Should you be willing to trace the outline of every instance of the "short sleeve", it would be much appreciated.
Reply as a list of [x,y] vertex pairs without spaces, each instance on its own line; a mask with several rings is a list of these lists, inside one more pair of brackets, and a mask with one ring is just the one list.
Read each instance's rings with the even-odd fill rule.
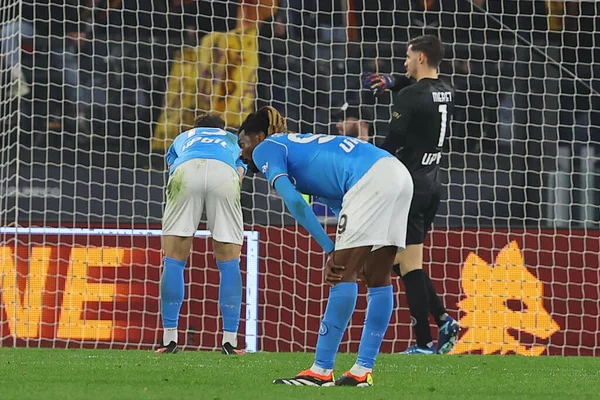
[[281,176],[288,176],[287,161],[288,148],[284,144],[267,139],[264,141],[254,149],[252,157],[254,162],[257,167],[266,177],[270,185],[273,186],[276,179]]
[[177,153],[175,149],[175,141],[169,148],[166,154],[166,162],[168,167],[170,167],[174,163],[177,158]]

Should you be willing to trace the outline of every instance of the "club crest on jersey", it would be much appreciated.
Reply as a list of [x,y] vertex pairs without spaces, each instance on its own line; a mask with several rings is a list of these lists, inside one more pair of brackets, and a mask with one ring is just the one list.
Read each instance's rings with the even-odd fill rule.
[[328,332],[328,328],[326,324],[322,322],[320,326],[319,332],[319,335],[325,336]]
[[262,173],[265,174],[268,169],[269,164],[267,161],[261,168]]

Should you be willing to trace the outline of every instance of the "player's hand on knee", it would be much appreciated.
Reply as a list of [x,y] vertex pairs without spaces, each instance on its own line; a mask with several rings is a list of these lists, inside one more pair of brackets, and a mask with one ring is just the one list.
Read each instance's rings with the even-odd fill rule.
[[375,97],[379,97],[387,90],[394,86],[395,82],[395,78],[390,75],[368,72],[364,72],[366,73],[361,74],[361,77],[363,88],[369,89]]
[[330,286],[334,286],[342,280],[343,276],[343,271],[345,270],[345,266],[337,265],[333,262],[333,257],[329,256],[326,263],[324,274],[324,279],[326,283]]

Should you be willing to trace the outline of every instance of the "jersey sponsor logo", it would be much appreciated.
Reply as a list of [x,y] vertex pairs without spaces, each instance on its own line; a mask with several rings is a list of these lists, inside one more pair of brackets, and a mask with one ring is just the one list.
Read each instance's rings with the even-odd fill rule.
[[439,164],[442,156],[440,151],[435,153],[424,153],[421,164],[426,166],[428,165]]
[[266,174],[267,170],[268,170],[269,164],[267,161],[261,168],[262,173],[265,174]]
[[224,147],[226,148],[227,144],[223,139],[219,138],[214,139],[216,138],[204,137],[200,136],[192,139],[183,146],[181,151],[183,152],[189,148],[194,144],[198,142],[205,144],[219,144]]
[[[502,248],[496,258],[495,266],[490,265],[474,253],[469,254],[463,265],[462,274],[462,287],[466,297],[457,304],[466,314],[458,323],[467,330],[450,354],[470,353],[479,351],[483,354],[498,353],[502,354],[513,353],[520,355],[539,356],[545,351],[549,338],[561,328],[546,309],[544,303],[544,284],[526,267],[518,244],[514,241]],[[521,332],[533,337],[533,345],[521,343]]]
[[185,143],[182,147],[182,152],[188,149],[194,144],[198,142],[205,144],[209,144],[213,143],[218,144],[226,148],[227,144],[225,140],[221,138],[214,138],[209,136],[226,136],[227,132],[223,130],[216,128],[199,128],[188,131],[187,139],[192,139]]

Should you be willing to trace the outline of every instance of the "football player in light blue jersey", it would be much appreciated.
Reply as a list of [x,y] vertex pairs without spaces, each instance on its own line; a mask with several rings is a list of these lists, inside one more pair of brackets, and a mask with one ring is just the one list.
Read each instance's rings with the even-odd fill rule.
[[217,114],[205,113],[196,119],[194,128],[181,134],[176,138],[166,154],[166,159],[169,170],[169,178],[166,190],[167,200],[162,222],[162,248],[164,255],[164,266],[161,279],[160,298],[164,332],[162,343],[156,353],[177,353],[179,315],[184,296],[184,268],[190,253],[194,235],[200,222],[205,206],[208,228],[212,234],[215,256],[220,275],[219,302],[223,323],[222,354],[243,354],[237,347],[237,333],[239,325],[242,295],[242,285],[239,260],[243,238],[243,223],[240,199],[240,183],[248,167],[239,159],[240,149],[237,143],[237,136],[224,130],[225,122]]
[[[408,214],[413,194],[413,184],[410,174],[403,164],[387,152],[356,138],[324,135],[269,133],[270,115],[262,109],[247,118],[240,128],[239,141],[243,159],[251,169],[261,171],[282,197],[291,214],[303,225],[329,255],[326,267],[326,282],[332,286],[319,333],[314,363],[310,369],[301,372],[294,378],[274,380],[276,384],[319,386],[373,386],[372,368],[390,321],[393,305],[393,295],[390,274],[397,249],[405,247]],[[356,364],[336,381],[333,376],[335,358],[343,335],[355,308],[358,290],[357,275],[362,268],[368,291],[368,307]],[[314,213],[299,192],[317,196],[339,216],[335,244],[323,229]]]

